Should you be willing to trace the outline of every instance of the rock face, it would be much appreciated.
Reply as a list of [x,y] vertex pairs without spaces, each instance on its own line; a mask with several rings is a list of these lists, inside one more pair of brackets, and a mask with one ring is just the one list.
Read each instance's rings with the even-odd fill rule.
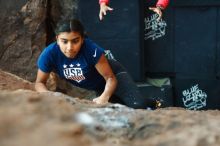
[[0,90],[10,90],[25,89],[34,91],[34,84],[17,76],[10,73],[5,72],[1,70],[0,71]]
[[220,111],[216,110],[204,111],[192,111],[176,108],[159,109],[154,111],[146,110],[135,110],[119,104],[97,105],[90,101],[72,97],[58,92],[38,93],[33,90],[33,83],[24,80],[14,75],[0,71],[0,146],[22,146],[26,145],[39,146],[49,146],[47,145],[60,146],[78,145],[85,146],[107,146],[111,145],[122,146],[135,146],[133,145],[143,146],[218,146],[220,142]]
[[16,5],[13,0],[6,1],[1,1],[0,26],[0,33],[2,34],[0,38],[1,43],[0,48],[0,68],[4,70],[8,71],[28,80],[33,80],[36,75],[36,60],[45,45],[46,41],[45,22],[47,7],[47,0],[31,0],[27,1],[23,0],[16,1]]

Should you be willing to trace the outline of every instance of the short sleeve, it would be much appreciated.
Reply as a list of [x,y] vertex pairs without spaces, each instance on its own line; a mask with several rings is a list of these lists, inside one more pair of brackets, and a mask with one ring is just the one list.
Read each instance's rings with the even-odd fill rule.
[[84,53],[86,57],[88,62],[90,63],[88,64],[95,65],[96,65],[100,58],[103,53],[104,55],[104,49],[99,46],[95,43],[89,39],[86,39],[85,42],[84,46],[83,50],[84,48]]
[[42,71],[46,73],[48,73],[52,71],[52,65],[51,58],[50,54],[52,53],[49,53],[49,49],[48,51],[46,47],[44,50],[40,55],[37,62],[38,68]]

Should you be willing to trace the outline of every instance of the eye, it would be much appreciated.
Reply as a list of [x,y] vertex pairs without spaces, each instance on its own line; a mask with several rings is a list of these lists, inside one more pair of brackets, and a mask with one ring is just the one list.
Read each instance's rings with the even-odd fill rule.
[[76,39],[72,40],[73,45],[74,44],[77,44],[79,41],[79,39]]
[[69,42],[66,40],[62,40],[63,45],[64,44],[67,44]]

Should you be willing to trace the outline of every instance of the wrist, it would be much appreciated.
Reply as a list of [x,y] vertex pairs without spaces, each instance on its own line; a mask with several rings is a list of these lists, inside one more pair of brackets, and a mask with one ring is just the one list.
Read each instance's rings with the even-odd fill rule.
[[158,5],[155,7],[161,10],[161,11],[164,10],[164,7],[160,6],[162,5]]
[[102,101],[109,101],[110,97],[110,96],[103,94],[99,97]]
[[102,2],[101,4],[100,2],[100,7],[102,7],[108,5],[104,2]]

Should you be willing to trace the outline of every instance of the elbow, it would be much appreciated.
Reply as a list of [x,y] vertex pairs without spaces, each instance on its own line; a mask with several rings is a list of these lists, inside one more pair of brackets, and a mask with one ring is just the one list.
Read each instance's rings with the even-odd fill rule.
[[117,78],[114,76],[112,79],[113,84],[114,88],[114,90],[117,88],[118,82]]
[[113,75],[110,77],[106,78],[106,83],[110,85],[114,88],[116,88],[118,83],[118,81],[114,75]]

